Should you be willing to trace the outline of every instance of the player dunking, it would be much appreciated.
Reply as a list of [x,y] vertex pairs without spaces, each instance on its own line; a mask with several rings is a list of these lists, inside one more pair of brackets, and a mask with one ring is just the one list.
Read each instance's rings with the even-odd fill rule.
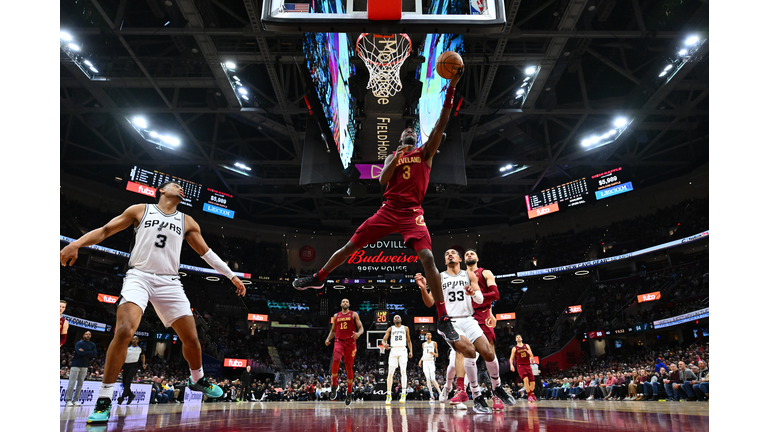
[[[439,286],[440,278],[431,249],[431,238],[424,219],[424,212],[421,205],[427,189],[434,156],[441,142],[443,133],[450,117],[455,89],[463,71],[463,67],[450,81],[443,108],[438,121],[426,142],[421,148],[413,149],[417,142],[417,135],[413,128],[407,128],[402,132],[399,146],[394,154],[386,158],[379,182],[387,187],[383,197],[387,199],[378,211],[361,225],[347,244],[335,252],[322,269],[312,276],[297,279],[292,283],[296,289],[303,290],[310,288],[321,289],[327,275],[344,262],[348,257],[361,248],[391,233],[398,232],[403,236],[406,245],[416,252],[424,268],[427,280],[432,286]],[[437,328],[451,341],[458,341],[459,337],[446,313],[446,307],[441,289],[433,292],[438,314]]]
[[433,383],[439,394],[441,391],[440,387],[435,378],[435,360],[438,356],[438,350],[437,343],[432,340],[432,336],[430,332],[426,332],[426,341],[423,343],[422,348],[423,355],[419,362],[419,366],[423,368],[430,396],[430,404],[434,404],[435,400],[432,390],[432,385]]
[[[383,345],[386,350],[391,348],[388,363],[387,393],[385,405],[391,405],[391,391],[393,380],[395,370],[399,367],[401,376],[401,394],[399,402],[403,405],[406,401],[407,375],[407,359],[412,357],[412,345],[408,326],[403,326],[401,317],[396,314],[393,318],[394,325],[388,328],[383,338]],[[391,335],[392,343],[387,343]]]
[[[491,376],[496,378],[491,380],[493,391],[502,401],[504,405],[511,405],[515,403],[511,397],[500,385],[498,361],[487,339],[473,315],[474,311],[472,303],[483,304],[483,295],[478,286],[477,278],[473,272],[468,272],[460,269],[461,257],[455,249],[449,249],[445,254],[445,261],[448,269],[441,273],[441,288],[445,293],[447,314],[457,323],[455,327],[460,336],[460,341],[452,341],[446,338],[446,342],[456,350],[464,355],[464,366],[473,395],[475,412],[488,413],[492,412],[481,395],[477,380],[477,370],[475,358],[477,351],[484,358]],[[429,307],[434,301],[431,293],[427,292],[426,280],[421,274],[417,274],[415,278],[421,290],[424,302]],[[448,380],[445,386],[450,386]]]
[[333,321],[330,333],[325,342],[326,346],[330,345],[331,340],[335,335],[335,341],[333,354],[332,373],[332,389],[331,400],[337,400],[339,396],[338,373],[342,356],[345,363],[347,379],[346,395],[345,404],[350,405],[353,394],[353,366],[356,353],[356,341],[363,333],[363,326],[357,313],[349,310],[350,304],[349,299],[342,299],[341,304],[342,311],[334,314]]
[[130,207],[102,227],[87,233],[61,250],[60,259],[62,266],[72,265],[77,260],[79,247],[98,244],[108,237],[133,225],[135,234],[135,243],[130,255],[129,264],[130,269],[126,274],[118,303],[115,333],[107,352],[102,384],[93,413],[88,417],[87,422],[105,422],[109,419],[114,386],[126,356],[128,346],[138,327],[148,302],[152,303],[157,314],[165,326],[174,328],[182,343],[183,355],[190,367],[191,376],[187,381],[187,387],[193,390],[201,391],[210,398],[220,397],[223,393],[220,387],[208,382],[204,376],[200,344],[191,309],[178,275],[182,243],[185,238],[190,246],[214,269],[231,280],[240,296],[245,296],[245,285],[207,245],[201,235],[200,228],[193,218],[176,210],[183,197],[183,189],[177,182],[165,182],[157,190],[158,204],[137,204]]
[[536,402],[537,400],[534,393],[535,385],[535,378],[533,374],[530,362],[533,357],[532,351],[529,345],[523,344],[522,337],[519,333],[516,337],[516,345],[512,348],[510,356],[510,368],[513,373],[515,370],[515,364],[517,364],[518,373],[524,382],[524,387],[528,397],[528,402]]
[[63,314],[66,309],[67,302],[64,300],[60,300],[60,348],[66,342],[68,329],[69,325],[67,321],[63,316]]

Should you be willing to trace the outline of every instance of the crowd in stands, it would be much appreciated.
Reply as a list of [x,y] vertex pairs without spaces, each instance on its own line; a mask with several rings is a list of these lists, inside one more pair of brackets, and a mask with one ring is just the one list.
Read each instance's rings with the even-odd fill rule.
[[552,375],[542,380],[542,399],[547,400],[564,400],[568,399],[618,401],[704,401],[709,399],[709,344],[694,344],[684,349],[672,343],[661,343],[651,347],[624,347],[621,354],[606,354],[591,361]]

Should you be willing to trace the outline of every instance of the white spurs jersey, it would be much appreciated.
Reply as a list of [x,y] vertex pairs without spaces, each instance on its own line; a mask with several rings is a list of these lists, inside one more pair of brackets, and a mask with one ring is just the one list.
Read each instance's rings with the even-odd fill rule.
[[434,341],[432,342],[425,342],[423,346],[423,353],[422,360],[426,362],[427,361],[429,361],[434,362],[435,358],[434,356],[435,352]]
[[452,317],[462,317],[473,316],[474,310],[471,297],[467,295],[464,287],[471,284],[466,270],[462,270],[456,275],[452,275],[445,271],[441,272],[441,281],[447,316]]
[[391,328],[390,335],[389,344],[391,348],[400,348],[398,347],[406,348],[406,328],[403,324],[399,328],[393,325]]
[[184,223],[185,215],[179,211],[166,215],[155,204],[147,204],[141,222],[134,228],[135,236],[134,246],[131,251],[129,262],[129,267],[145,272],[162,275],[174,275],[178,274],[180,263],[180,256],[184,235]]

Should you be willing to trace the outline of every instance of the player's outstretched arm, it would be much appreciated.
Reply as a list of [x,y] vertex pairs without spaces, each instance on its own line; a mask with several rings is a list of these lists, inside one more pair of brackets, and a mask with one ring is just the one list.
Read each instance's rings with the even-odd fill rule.
[[357,312],[353,312],[353,316],[355,321],[356,326],[358,330],[351,336],[356,340],[363,334],[364,330],[362,323]]
[[186,228],[185,237],[188,243],[201,257],[212,268],[229,279],[236,287],[237,295],[243,297],[246,292],[245,286],[239,278],[232,271],[225,262],[220,259],[217,254],[210,249],[202,237],[199,225],[194,220],[191,216],[185,214],[185,226]]
[[87,233],[75,241],[64,247],[60,252],[60,261],[63,266],[73,265],[78,256],[78,248],[98,244],[110,236],[127,228],[134,223],[140,221],[144,214],[145,208],[145,204],[136,204],[128,208],[120,215],[114,218],[102,227],[91,231]]
[[431,293],[427,291],[426,282],[426,278],[420,273],[415,274],[415,280],[421,291],[422,298],[424,302],[427,307],[431,307],[435,302],[433,297]]
[[446,98],[439,118],[424,147],[424,157],[429,162],[436,152],[442,140],[442,136],[450,118],[450,114],[453,106],[453,98],[456,86],[464,71],[463,66],[455,76],[450,81],[448,89],[446,92]]
[[437,343],[433,341],[432,343],[434,348],[434,357],[437,358],[438,358],[438,347]]

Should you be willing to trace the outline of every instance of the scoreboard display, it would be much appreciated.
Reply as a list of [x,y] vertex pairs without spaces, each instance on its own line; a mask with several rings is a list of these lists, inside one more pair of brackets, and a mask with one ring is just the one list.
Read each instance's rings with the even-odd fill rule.
[[159,171],[134,166],[130,172],[125,190],[156,198],[157,188],[164,183],[170,181],[176,182],[182,187],[184,194],[181,204],[193,208],[202,210],[206,212],[233,219],[235,212],[232,208],[234,197],[228,193],[205,187],[201,184]]
[[191,181],[156,170],[150,170],[135,166],[131,170],[128,183],[126,189],[130,191],[153,197],[156,197],[156,189],[165,182],[172,181],[176,182],[183,188],[184,194],[181,204],[191,207],[199,200],[202,187],[202,185]]
[[556,212],[569,207],[574,207],[624,193],[633,190],[632,183],[627,172],[619,167],[614,169],[578,179],[525,196],[527,210],[529,219]]

